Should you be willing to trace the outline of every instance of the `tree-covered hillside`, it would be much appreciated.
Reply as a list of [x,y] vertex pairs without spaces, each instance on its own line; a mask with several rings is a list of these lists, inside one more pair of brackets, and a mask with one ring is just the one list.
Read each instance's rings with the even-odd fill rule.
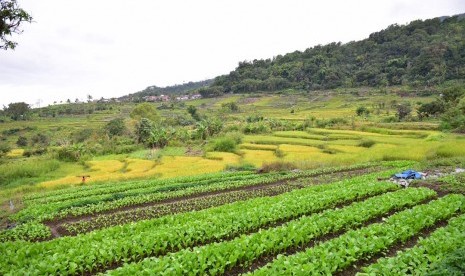
[[141,91],[119,98],[120,100],[124,100],[137,101],[147,96],[171,95],[174,94],[181,94],[204,87],[209,86],[214,81],[211,79],[206,80],[195,82],[190,82],[183,84],[179,84],[171,86],[163,87],[154,86],[150,86]]
[[332,43],[324,46],[320,45],[301,51],[276,56],[271,59],[247,61],[240,62],[237,68],[228,74],[215,78],[214,83],[209,87],[200,89],[202,96],[214,96],[229,92],[235,93],[261,91],[272,91],[290,88],[311,90],[330,89],[341,87],[408,85],[415,86],[434,86],[450,80],[465,80],[465,19],[460,15],[456,16],[414,21],[406,25],[391,25],[386,29],[372,34],[366,39],[360,41],[343,44],[339,43]]

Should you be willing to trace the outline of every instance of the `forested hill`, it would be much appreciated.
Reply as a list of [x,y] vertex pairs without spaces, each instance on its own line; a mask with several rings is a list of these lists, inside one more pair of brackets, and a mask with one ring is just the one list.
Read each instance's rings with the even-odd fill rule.
[[213,82],[212,78],[208,80],[201,81],[195,82],[188,82],[188,83],[164,87],[150,86],[141,91],[121,97],[120,100],[126,100],[137,101],[137,99],[141,99],[146,96],[172,95],[173,94],[183,94],[200,88],[210,86]]
[[272,91],[290,88],[310,90],[327,89],[342,87],[407,85],[418,86],[431,86],[443,83],[450,80],[465,80],[465,22],[463,14],[458,16],[413,21],[407,25],[391,25],[386,29],[372,34],[366,39],[360,41],[343,44],[339,43],[333,43],[323,46],[319,45],[302,51],[297,51],[269,59],[240,62],[237,68],[227,75],[216,77],[211,87],[199,89],[203,96],[214,96],[228,92],[238,93],[260,91]]

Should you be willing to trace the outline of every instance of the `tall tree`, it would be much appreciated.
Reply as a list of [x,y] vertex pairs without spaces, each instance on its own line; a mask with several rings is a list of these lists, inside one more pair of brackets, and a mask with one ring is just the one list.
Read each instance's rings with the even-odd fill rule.
[[132,119],[139,120],[143,118],[145,118],[149,119],[154,122],[155,122],[159,121],[160,117],[159,118],[158,112],[155,106],[155,105],[148,103],[142,103],[138,105],[131,111],[130,116]]
[[0,0],[0,48],[5,50],[9,49],[13,49],[17,46],[17,42],[11,41],[8,37],[15,33],[19,34],[23,32],[20,28],[23,22],[32,22],[32,17],[24,10],[19,7],[16,0]]
[[26,120],[31,107],[27,104],[23,102],[18,102],[16,103],[10,103],[6,109],[5,110],[5,114],[11,117],[11,119],[16,120]]

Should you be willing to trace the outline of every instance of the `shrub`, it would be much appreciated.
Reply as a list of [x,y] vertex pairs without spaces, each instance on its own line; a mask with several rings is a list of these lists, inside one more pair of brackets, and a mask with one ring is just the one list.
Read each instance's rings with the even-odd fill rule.
[[260,115],[251,115],[246,118],[246,122],[248,123],[252,123],[259,122],[264,120],[264,117]]
[[366,115],[367,117],[370,113],[370,112],[366,107],[362,106],[360,108],[359,106],[356,110],[356,112],[357,116],[361,116]]
[[82,129],[77,131],[72,134],[72,140],[76,143],[81,143],[87,140],[91,137],[95,130],[86,128],[87,129]]
[[122,118],[117,118],[110,121],[106,124],[105,129],[108,134],[110,137],[123,135],[125,133],[126,129],[126,127],[124,123],[124,119]]
[[285,152],[282,150],[278,148],[277,148],[274,153],[276,157],[281,158],[283,158],[285,156]]
[[234,164],[230,164],[226,165],[225,171],[252,171],[256,170],[256,166],[250,163],[243,163],[241,164],[237,164],[239,165]]
[[75,162],[80,160],[85,152],[86,152],[86,148],[81,144],[72,144],[74,145],[67,146],[60,148],[57,152],[57,159],[61,160],[62,161]]
[[235,140],[231,137],[222,137],[213,140],[208,148],[212,151],[227,152],[236,152],[237,148],[237,144]]
[[319,128],[331,127],[337,125],[347,125],[348,123],[348,121],[346,119],[342,118],[330,118],[332,119],[324,120],[326,119],[320,120],[316,120],[316,126]]
[[49,146],[50,142],[50,138],[44,134],[40,133],[39,133],[32,137],[31,141],[33,146],[35,145],[39,145],[40,146],[45,147]]
[[324,148],[322,151],[323,153],[330,154],[336,154],[337,152],[337,150],[328,148]]
[[394,116],[389,116],[384,118],[380,121],[384,123],[389,123],[398,122],[398,119]]
[[26,150],[23,152],[23,156],[28,157],[30,157],[34,155],[41,155],[47,153],[48,149],[46,148],[38,148],[34,149],[30,149]]
[[252,134],[267,133],[271,132],[271,130],[269,126],[268,126],[263,122],[258,122],[254,123],[249,123],[244,126],[243,132],[246,134]]
[[295,169],[297,169],[296,165],[290,162],[276,161],[277,162],[266,163],[265,162],[259,170],[260,173],[266,173],[274,171],[275,172],[283,171],[287,171]]
[[0,157],[1,157],[7,154],[11,149],[11,148],[8,144],[4,143],[0,143]]
[[222,109],[230,112],[238,112],[239,110],[239,105],[238,107],[237,103],[233,102],[228,102],[230,103],[224,103],[221,105]]
[[228,132],[224,134],[225,137],[229,137],[233,139],[234,140],[236,144],[240,144],[242,142],[243,134],[241,132],[237,131],[230,131],[232,132]]
[[28,140],[27,138],[23,136],[19,136],[17,141],[16,142],[17,146],[22,147],[24,147],[28,145]]
[[372,140],[368,139],[363,139],[359,142],[358,146],[361,147],[369,148],[376,144],[376,142]]

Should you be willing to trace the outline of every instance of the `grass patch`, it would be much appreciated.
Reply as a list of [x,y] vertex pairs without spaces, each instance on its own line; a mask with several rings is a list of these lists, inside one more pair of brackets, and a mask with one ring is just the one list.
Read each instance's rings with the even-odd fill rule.
[[8,186],[17,180],[22,179],[29,180],[43,176],[51,172],[55,171],[59,169],[61,164],[58,160],[53,159],[49,160],[35,159],[28,159],[17,162],[4,164],[0,166],[0,186],[3,187]]
[[242,149],[257,150],[266,150],[275,151],[278,147],[279,146],[273,145],[268,145],[256,144],[248,143],[244,143],[240,145],[241,150]]

